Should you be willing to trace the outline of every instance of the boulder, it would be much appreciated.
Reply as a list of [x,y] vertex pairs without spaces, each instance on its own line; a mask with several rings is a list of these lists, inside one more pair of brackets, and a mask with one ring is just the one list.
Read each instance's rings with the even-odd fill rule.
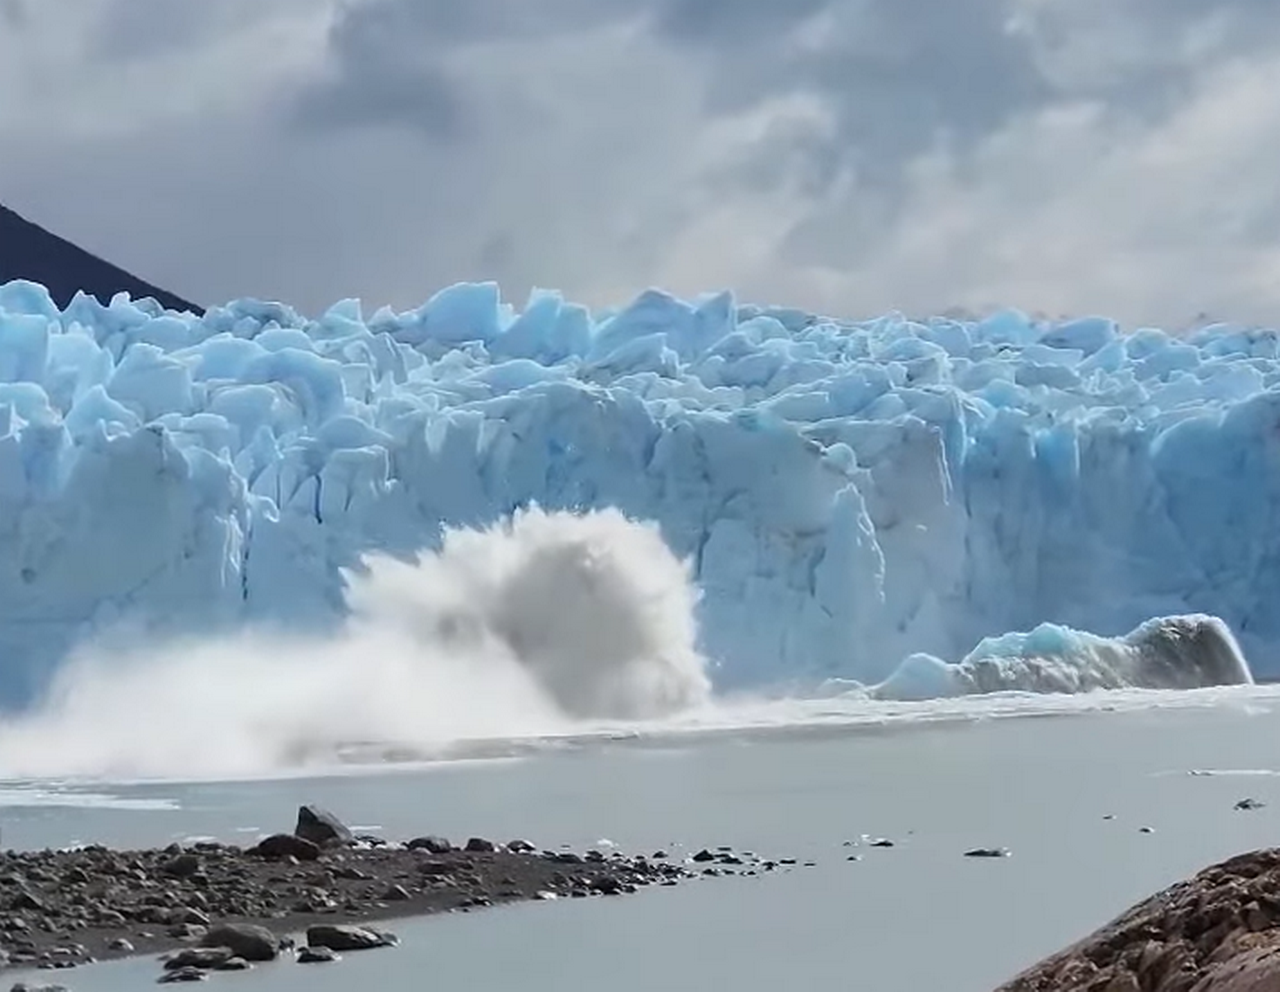
[[318,963],[330,963],[340,960],[339,956],[330,948],[323,946],[309,946],[299,949],[297,956],[297,962],[301,964]]
[[250,924],[223,924],[212,928],[207,932],[201,942],[202,946],[208,948],[226,948],[230,950],[231,955],[253,962],[274,960],[278,954],[279,940],[272,932],[263,927]]
[[347,845],[353,841],[352,832],[333,814],[316,806],[304,805],[299,808],[294,835],[320,847]]
[[307,929],[307,947],[321,947],[338,952],[371,949],[393,945],[397,941],[394,936],[368,927],[348,925],[316,924]]
[[453,850],[452,844],[446,838],[435,836],[423,836],[408,841],[406,847],[410,850],[424,850],[433,854],[447,854]]
[[217,946],[186,948],[175,953],[165,961],[164,968],[171,971],[189,967],[204,969],[215,969],[233,957],[231,949],[227,947]]
[[164,863],[161,867],[162,873],[177,878],[188,878],[200,871],[201,865],[200,858],[194,854],[187,853],[179,855]]
[[299,861],[314,861],[320,857],[320,847],[312,841],[290,834],[277,834],[265,838],[248,852],[259,857],[274,858],[294,857]]

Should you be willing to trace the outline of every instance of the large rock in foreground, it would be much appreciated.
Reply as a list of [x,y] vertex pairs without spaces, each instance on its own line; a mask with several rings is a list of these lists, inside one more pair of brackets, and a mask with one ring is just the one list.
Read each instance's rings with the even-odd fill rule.
[[1280,849],[1245,854],[1208,869],[1149,898],[1082,941],[1049,958],[1002,986],[997,992],[1269,992],[1280,989]]

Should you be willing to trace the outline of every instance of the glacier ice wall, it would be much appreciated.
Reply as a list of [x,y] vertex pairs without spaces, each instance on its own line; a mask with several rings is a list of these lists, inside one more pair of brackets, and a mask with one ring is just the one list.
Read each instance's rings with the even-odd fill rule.
[[372,551],[403,558],[440,544],[449,525],[486,525],[533,503],[552,510],[615,507],[634,519],[653,520],[699,584],[699,640],[719,689],[845,677],[877,682],[913,652],[958,659],[984,636],[1050,622],[1112,635],[1154,616],[1205,612],[1224,619],[1259,673],[1280,671],[1280,550],[1280,341],[1274,331],[1215,326],[1181,337],[1147,329],[1125,334],[1104,318],[1047,324],[1010,311],[977,320],[835,320],[789,310],[740,306],[726,293],[688,303],[651,290],[622,310],[593,314],[551,292],[536,292],[521,312],[502,302],[494,284],[453,285],[411,312],[364,315],[358,301],[344,300],[313,321],[282,305],[240,300],[196,318],[118,296],[108,307],[82,296],[60,311],[41,287],[18,281],[0,287],[0,698],[18,705],[40,689],[76,640],[123,620],[186,633],[256,622],[316,629],[345,610],[344,570]]

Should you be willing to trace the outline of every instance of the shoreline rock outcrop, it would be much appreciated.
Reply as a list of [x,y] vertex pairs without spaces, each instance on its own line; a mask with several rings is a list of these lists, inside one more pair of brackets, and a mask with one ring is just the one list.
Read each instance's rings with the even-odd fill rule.
[[1280,848],[1247,853],[1208,868],[1144,900],[1086,938],[1048,958],[1001,986],[996,992],[1269,992],[1280,989]]

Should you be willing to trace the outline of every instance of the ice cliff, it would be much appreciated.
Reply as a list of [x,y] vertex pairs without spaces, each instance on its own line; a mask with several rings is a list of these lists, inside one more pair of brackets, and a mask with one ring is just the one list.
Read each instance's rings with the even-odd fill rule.
[[973,321],[897,315],[854,322],[737,304],[727,293],[688,303],[651,290],[622,310],[597,314],[540,291],[518,312],[489,284],[454,285],[411,312],[366,314],[349,299],[312,321],[281,305],[240,300],[197,317],[118,297],[108,307],[82,296],[60,310],[37,284],[16,281],[0,287],[0,695],[10,706],[30,699],[76,640],[121,621],[189,632],[257,621],[316,628],[345,609],[343,570],[373,551],[404,558],[440,544],[448,525],[486,525],[533,503],[550,509],[616,507],[632,518],[654,521],[701,588],[698,635],[717,688],[883,679],[912,653],[959,660],[984,637],[1049,622],[1117,636],[1155,615],[1205,613],[1224,619],[1258,672],[1280,669],[1280,448],[1280,342],[1275,331],[1215,326],[1181,337],[1148,328],[1126,333],[1102,318],[1047,324],[1010,311]]

